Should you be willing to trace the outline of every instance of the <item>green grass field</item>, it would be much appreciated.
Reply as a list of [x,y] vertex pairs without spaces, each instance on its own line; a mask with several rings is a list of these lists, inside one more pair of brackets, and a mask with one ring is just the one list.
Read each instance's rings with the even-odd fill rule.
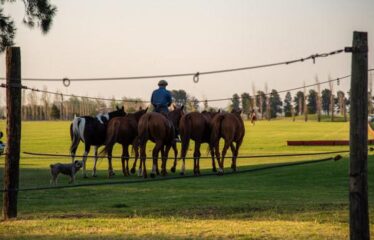
[[[144,183],[35,191],[19,193],[19,218],[15,220],[0,223],[0,239],[234,239],[348,239],[348,160],[346,154],[342,160],[264,170],[250,173],[203,177]],[[279,153],[294,153],[347,150],[349,146],[331,147],[286,147],[286,140],[348,139],[348,123],[310,122],[283,120],[260,121],[253,126],[246,122],[246,135],[240,154],[245,155]],[[22,126],[22,151],[56,153],[67,154],[70,142],[68,130],[69,122],[24,122]],[[49,164],[57,162],[71,162],[69,158],[38,157],[21,154],[20,188],[49,186]],[[238,159],[239,170],[260,167],[268,164],[319,159],[327,156],[280,158]],[[140,179],[135,176],[123,177],[120,170],[120,160],[114,160],[116,175],[112,180],[107,178],[107,160],[99,161],[99,178],[82,179],[80,172],[77,176],[77,184]],[[374,163],[374,157],[369,156],[369,193],[370,219],[373,224]],[[202,172],[210,172],[211,166],[210,160],[201,160]],[[69,178],[62,176],[59,180],[59,185],[66,185]],[[1,180],[3,177],[4,157],[0,159]],[[191,175],[192,162],[187,161],[188,174]],[[90,174],[93,162],[91,158],[87,163]],[[204,144],[202,154],[207,156],[207,148]],[[120,147],[116,146],[114,155],[119,155]],[[5,122],[0,122],[0,129],[4,129]],[[82,143],[77,153],[82,154]],[[230,167],[230,161],[226,161],[226,167]],[[193,146],[189,146],[191,156]],[[374,224],[371,233],[374,237]],[[178,173],[181,165],[178,161]],[[169,159],[168,168],[172,165]]]

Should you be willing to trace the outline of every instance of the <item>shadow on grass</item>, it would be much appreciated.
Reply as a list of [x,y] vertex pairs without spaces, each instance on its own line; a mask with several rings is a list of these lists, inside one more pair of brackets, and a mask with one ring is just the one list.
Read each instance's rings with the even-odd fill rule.
[[[19,192],[19,210],[21,218],[26,219],[53,218],[80,218],[108,216],[125,218],[140,217],[179,217],[195,219],[217,219],[221,218],[246,219],[264,219],[271,218],[292,220],[296,217],[309,219],[312,215],[318,220],[322,214],[327,216],[333,211],[345,211],[348,206],[347,193],[346,189],[347,183],[346,174],[347,170],[346,161],[332,162],[275,168],[240,174],[227,174],[223,176],[193,177],[191,171],[187,173],[190,178],[156,181],[150,179],[145,182],[140,178],[135,176],[125,177],[118,175],[109,180],[106,176],[106,171],[99,171],[99,177],[84,179],[78,173],[77,178],[77,184],[91,184],[111,182],[119,182],[115,185],[88,186],[71,189],[56,189]],[[50,177],[47,169],[21,168],[20,188],[41,187],[49,187],[48,183]],[[264,164],[247,167],[242,166],[240,170],[256,169],[272,165]],[[69,179],[62,175],[59,181],[63,186]],[[130,184],[122,181],[140,181],[142,182]],[[205,169],[202,174],[212,173],[210,169]],[[176,173],[164,178],[180,176]],[[163,176],[155,179],[163,180]]]

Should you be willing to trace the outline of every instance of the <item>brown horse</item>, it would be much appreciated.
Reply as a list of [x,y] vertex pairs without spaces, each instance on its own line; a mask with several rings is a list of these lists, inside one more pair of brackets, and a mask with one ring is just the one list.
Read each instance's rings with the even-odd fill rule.
[[142,116],[139,122],[138,129],[139,136],[140,156],[140,160],[139,175],[143,174],[143,177],[146,178],[147,174],[145,162],[146,158],[146,144],[148,140],[150,140],[155,143],[152,153],[153,165],[152,170],[151,177],[155,177],[155,175],[159,173],[157,161],[159,152],[161,152],[162,161],[161,170],[161,174],[165,176],[167,174],[166,167],[166,163],[168,156],[169,151],[172,146],[175,152],[174,165],[175,169],[177,158],[177,152],[175,138],[175,134],[178,129],[180,119],[183,114],[183,105],[181,108],[177,108],[174,110],[165,114],[155,112],[151,112],[146,114]]
[[[211,144],[214,146],[214,151],[218,161],[219,165],[219,169],[218,174],[221,175],[223,174],[224,164],[224,159],[227,151],[230,146],[232,153],[232,163],[231,167],[233,171],[237,171],[236,160],[238,155],[239,149],[242,143],[245,132],[244,123],[240,115],[242,110],[232,110],[232,113],[221,113],[216,115],[212,120]],[[219,143],[220,138],[223,138],[225,142],[224,146],[222,150],[222,158],[220,162]]]
[[129,158],[129,145],[132,145],[135,153],[135,158],[134,167],[139,156],[137,143],[138,129],[138,123],[140,118],[147,112],[148,107],[147,109],[138,111],[134,113],[129,113],[123,117],[118,117],[111,120],[108,124],[106,135],[105,143],[105,147],[100,154],[106,153],[108,156],[108,164],[109,162],[108,173],[109,177],[115,175],[112,165],[112,153],[113,147],[115,143],[120,143],[122,146],[122,154],[121,158],[122,166],[122,171],[125,177],[126,176],[130,175],[129,170],[128,164]]
[[199,160],[201,155],[200,151],[200,147],[202,143],[208,143],[210,151],[212,158],[212,168],[213,172],[217,172],[213,152],[213,147],[210,143],[211,129],[211,122],[213,117],[219,113],[215,112],[211,112],[203,111],[202,113],[196,112],[192,112],[185,115],[181,118],[179,125],[180,134],[181,138],[181,157],[183,161],[180,174],[183,175],[185,174],[185,159],[189,144],[191,138],[195,142],[194,155],[193,153],[194,161],[194,165],[193,169],[195,175],[200,175],[200,171]]

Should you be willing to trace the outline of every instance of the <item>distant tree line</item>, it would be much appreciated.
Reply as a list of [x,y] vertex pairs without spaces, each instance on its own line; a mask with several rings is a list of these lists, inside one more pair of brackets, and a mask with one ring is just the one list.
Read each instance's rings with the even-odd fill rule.
[[333,117],[337,114],[343,115],[346,120],[350,101],[348,92],[347,94],[342,91],[337,91],[334,95],[330,89],[323,89],[321,93],[312,89],[308,92],[304,91],[297,91],[293,97],[290,91],[285,94],[284,100],[282,100],[277,90],[274,89],[268,94],[262,91],[257,91],[256,95],[252,96],[248,93],[242,93],[241,95],[235,94],[232,97],[229,109],[236,109],[241,108],[244,114],[249,118],[251,112],[254,110],[260,119],[267,119],[269,120],[281,116],[289,117],[300,116],[310,114],[316,114],[320,117],[321,114]]
[[[252,111],[256,112],[258,118],[270,120],[279,117],[288,117],[305,116],[306,122],[308,114],[316,114],[319,121],[322,115],[329,116],[333,122],[336,115],[342,115],[346,121],[350,102],[349,92],[338,91],[332,95],[333,89],[331,85],[329,89],[326,88],[321,91],[312,89],[308,91],[299,91],[295,93],[287,92],[282,100],[277,90],[273,89],[269,92],[265,88],[265,91],[253,91],[252,95],[247,92],[240,94],[233,94],[231,101],[226,110],[236,109],[241,108],[244,116],[249,119]],[[99,113],[111,111],[116,106],[124,106],[127,112],[132,112],[136,111],[140,108],[145,108],[151,105],[147,102],[143,102],[141,98],[131,98],[123,97],[121,101],[115,100],[114,98],[110,101],[99,100],[82,97],[65,97],[61,94],[54,94],[38,93],[33,91],[23,90],[22,95],[22,120],[71,120],[76,116],[82,116],[86,115],[93,116]],[[184,105],[187,111],[218,110],[209,105],[209,100],[199,100],[195,97],[189,94],[184,90],[171,90],[174,104],[178,106]],[[4,105],[0,109],[0,117],[3,118],[6,116]],[[369,105],[369,113],[373,113],[374,109],[370,100]],[[43,90],[47,90],[46,86]]]

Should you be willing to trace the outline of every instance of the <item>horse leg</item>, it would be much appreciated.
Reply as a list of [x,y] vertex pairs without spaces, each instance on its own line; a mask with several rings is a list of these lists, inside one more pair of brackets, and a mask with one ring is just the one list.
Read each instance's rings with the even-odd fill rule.
[[122,155],[121,159],[122,167],[122,171],[124,176],[128,176],[129,175],[128,166],[129,156],[128,145],[123,144],[122,147]]
[[210,145],[209,147],[210,153],[212,160],[212,170],[213,172],[217,172],[215,161],[214,152],[214,150],[213,146]]
[[226,140],[225,139],[225,143],[222,151],[221,162],[219,171],[219,175],[223,175],[224,169],[223,171],[224,167],[224,159],[228,149],[229,148],[231,144],[230,145],[230,141]]
[[147,178],[147,174],[145,162],[146,160],[146,151],[145,147],[147,146],[143,145],[145,146],[140,146],[140,163],[138,175],[139,176],[143,175],[144,178]]
[[171,170],[174,174],[176,170],[177,161],[178,149],[177,151],[176,143],[173,143],[172,146],[174,153],[174,159],[173,168],[172,166]]
[[214,150],[219,167],[218,174],[218,175],[222,175],[223,171],[223,167],[222,167],[220,159],[219,144],[217,143],[214,148]]
[[162,166],[161,173],[164,177],[165,176],[168,174],[167,171],[166,167],[167,163],[168,157],[169,152],[172,146],[173,145],[167,145],[165,148],[164,154],[162,156]]
[[129,159],[129,150],[127,145],[123,144],[122,145],[122,154],[121,158],[122,170],[123,176],[125,176],[129,175],[127,170],[126,167],[128,168],[129,167],[125,165],[128,165]]
[[185,173],[185,159],[187,152],[189,144],[190,139],[186,139],[182,138],[182,145],[181,143],[182,147],[181,152],[182,164],[181,171],[180,175],[184,175]]
[[113,146],[108,146],[107,155],[108,153],[107,159],[108,157],[108,176],[109,178],[115,175],[114,170],[113,172],[112,159],[112,154]]
[[158,167],[158,154],[160,151],[161,149],[162,153],[164,152],[163,145],[162,141],[157,141],[154,148],[153,149],[152,155],[153,161],[153,165],[151,175],[152,179],[153,178],[157,175],[155,174],[159,174]]
[[136,170],[136,167],[139,156],[139,149],[137,145],[133,143],[133,147],[135,155],[135,157],[133,165],[131,169],[131,173],[134,174]]
[[87,178],[86,171],[86,166],[87,156],[90,150],[90,146],[91,147],[89,144],[85,144],[85,150],[83,154],[82,164],[83,166],[82,165],[82,170],[83,178]]
[[235,154],[236,152],[236,147],[235,147],[233,142],[230,144],[230,148],[232,153],[232,160],[231,169],[234,171],[236,171],[236,167],[234,163],[236,158]]
[[200,175],[200,171],[199,160],[201,155],[200,150],[200,145],[201,145],[200,141],[195,141],[194,158],[194,174],[196,175]]
[[97,177],[96,170],[97,172],[96,166],[97,168],[98,154],[98,150],[99,146],[94,146],[94,150],[95,154],[94,159],[94,164],[92,176],[95,177]]
[[239,140],[236,144],[236,146],[234,155],[232,167],[233,171],[237,171],[237,160],[239,149],[242,143],[242,139],[240,142]]

